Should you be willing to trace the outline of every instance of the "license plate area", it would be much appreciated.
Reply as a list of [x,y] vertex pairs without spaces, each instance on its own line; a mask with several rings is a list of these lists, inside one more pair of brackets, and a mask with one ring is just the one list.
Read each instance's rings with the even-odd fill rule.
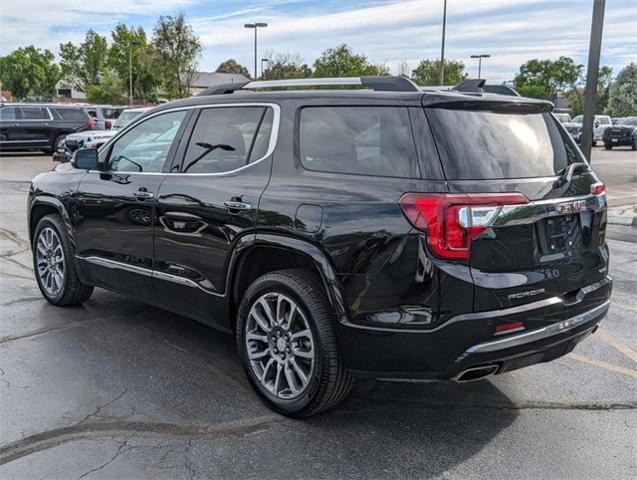
[[570,214],[566,215],[558,216],[542,219],[537,225],[539,250],[542,256],[547,256],[560,255],[570,251],[581,249],[583,245],[582,238],[582,231],[579,214]]

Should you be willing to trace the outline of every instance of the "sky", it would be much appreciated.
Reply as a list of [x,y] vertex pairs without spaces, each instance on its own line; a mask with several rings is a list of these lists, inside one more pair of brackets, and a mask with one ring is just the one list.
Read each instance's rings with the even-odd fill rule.
[[[133,26],[143,26],[149,34],[160,15],[175,15],[182,11],[201,39],[204,49],[199,65],[199,71],[214,71],[222,60],[232,57],[253,71],[253,31],[242,27],[247,22],[267,22],[269,27],[259,30],[259,59],[268,51],[298,54],[309,64],[326,49],[346,42],[356,53],[364,53],[372,63],[384,63],[395,73],[404,60],[414,69],[420,59],[440,57],[443,0],[358,0],[352,1],[322,0],[244,0],[240,2],[215,0],[0,0],[0,54],[6,54],[18,47],[31,44],[51,50],[57,57],[60,42],[81,42],[88,27],[106,36],[118,22]],[[483,61],[483,77],[492,82],[512,80],[521,64],[532,58],[553,59],[565,54],[586,65],[593,0],[448,0],[446,46],[445,57],[463,61],[472,77],[477,77],[477,61],[469,57],[473,54],[491,54],[490,58]],[[637,61],[637,0],[606,0],[601,64],[612,66],[615,74],[628,63]]]

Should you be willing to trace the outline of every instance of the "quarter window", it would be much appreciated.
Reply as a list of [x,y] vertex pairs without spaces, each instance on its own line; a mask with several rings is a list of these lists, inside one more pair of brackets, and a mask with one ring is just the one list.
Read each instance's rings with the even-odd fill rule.
[[401,177],[419,177],[417,158],[408,111],[401,107],[309,107],[302,110],[300,121],[300,152],[302,165],[307,169],[326,172]]
[[188,144],[181,172],[188,173],[221,173],[235,170],[261,158],[267,153],[272,130],[273,118],[273,109],[269,107],[219,107],[202,109]]
[[113,143],[110,153],[109,167],[111,171],[140,172],[160,172],[165,162],[174,139],[187,111],[177,111],[156,116],[134,127]]
[[81,122],[86,120],[86,116],[82,110],[71,108],[60,108],[56,110],[61,119],[69,121],[76,121]]

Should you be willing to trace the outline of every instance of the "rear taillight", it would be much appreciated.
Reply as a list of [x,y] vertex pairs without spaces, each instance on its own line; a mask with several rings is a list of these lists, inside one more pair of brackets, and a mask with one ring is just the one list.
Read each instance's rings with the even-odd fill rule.
[[94,127],[94,122],[93,118],[89,118],[87,121],[87,127],[92,130]]
[[414,227],[427,233],[427,243],[432,254],[442,259],[466,261],[470,259],[472,240],[484,231],[496,218],[504,205],[527,204],[528,200],[525,196],[519,193],[473,194],[444,194],[404,193],[399,202],[402,210],[407,218]]
[[104,127],[106,130],[110,130],[112,127],[112,123],[110,121],[106,120],[104,126]]
[[591,194],[594,195],[601,195],[605,190],[605,184],[602,182],[597,182],[592,184],[591,183],[590,190]]

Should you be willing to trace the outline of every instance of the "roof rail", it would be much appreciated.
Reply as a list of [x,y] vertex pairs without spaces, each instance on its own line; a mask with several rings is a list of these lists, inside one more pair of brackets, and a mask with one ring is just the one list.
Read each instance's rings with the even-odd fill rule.
[[419,88],[410,80],[404,77],[386,76],[366,76],[361,77],[321,78],[308,78],[243,82],[219,85],[211,87],[199,93],[198,95],[211,95],[228,94],[240,90],[251,90],[273,88],[298,87],[359,85],[370,88],[376,91],[411,92],[419,91]]

